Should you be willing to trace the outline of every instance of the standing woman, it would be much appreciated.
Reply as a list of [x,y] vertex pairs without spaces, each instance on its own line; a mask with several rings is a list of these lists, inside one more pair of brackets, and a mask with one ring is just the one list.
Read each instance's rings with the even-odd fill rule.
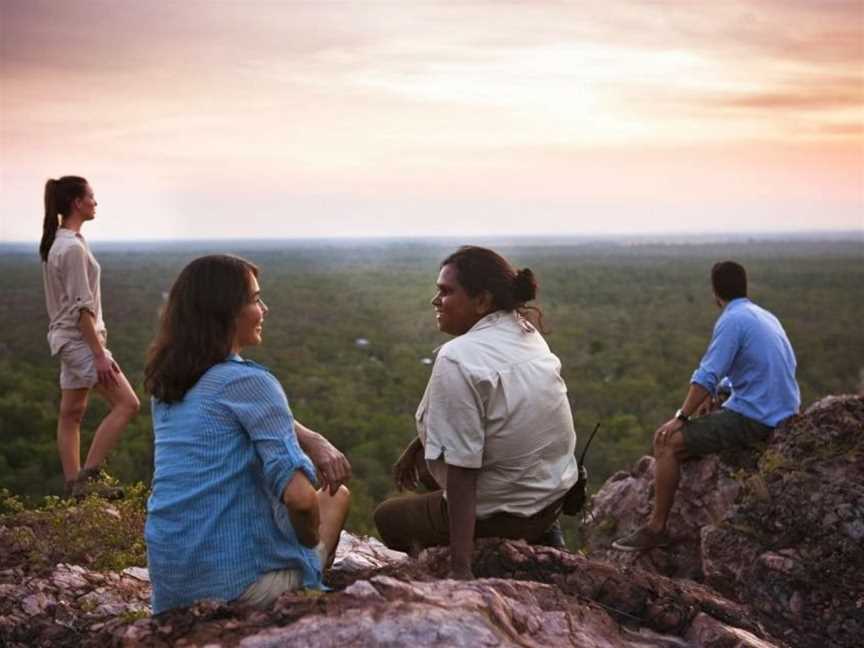
[[[64,475],[66,496],[82,496],[94,491],[106,495],[119,494],[97,483],[100,469],[108,454],[118,441],[124,429],[140,408],[139,399],[107,348],[107,333],[102,314],[100,280],[101,269],[81,232],[84,223],[94,219],[97,203],[92,189],[85,179],[77,176],[64,176],[57,180],[49,179],[45,187],[45,214],[40,248],[46,304],[50,321],[47,338],[52,356],[59,356],[61,400],[57,432],[58,447]],[[111,410],[96,429],[83,469],[80,464],[80,427],[91,390],[95,390],[109,403]]]

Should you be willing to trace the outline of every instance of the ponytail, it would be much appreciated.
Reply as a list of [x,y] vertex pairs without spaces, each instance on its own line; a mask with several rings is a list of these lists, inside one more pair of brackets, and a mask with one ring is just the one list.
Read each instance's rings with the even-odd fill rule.
[[59,224],[59,216],[69,216],[73,201],[84,196],[88,182],[84,178],[76,176],[64,176],[57,180],[51,178],[46,182],[44,196],[45,214],[43,224],[43,232],[39,249],[39,253],[43,262],[47,262],[49,252],[54,241]]

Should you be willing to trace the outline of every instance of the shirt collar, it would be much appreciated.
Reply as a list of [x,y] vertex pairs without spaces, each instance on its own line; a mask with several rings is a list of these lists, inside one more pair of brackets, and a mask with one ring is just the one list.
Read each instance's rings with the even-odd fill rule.
[[536,331],[534,326],[516,310],[511,311],[499,310],[486,315],[477,322],[468,332],[468,333],[490,328],[506,318],[510,317],[522,328],[524,332],[529,333]]
[[[507,317],[513,317],[514,319],[526,333],[534,332],[536,329],[528,320],[523,317],[515,310],[512,311],[498,310],[484,316],[469,329],[464,335],[471,333],[480,331],[494,326],[503,319]],[[433,354],[437,354],[444,344],[433,349]]]
[[83,239],[83,235],[70,229],[60,227],[62,228],[58,228],[55,234],[55,238],[61,237],[70,238],[79,238]]
[[725,312],[732,309],[750,302],[750,300],[746,297],[739,297],[731,300],[727,303],[723,310]]
[[488,328],[495,325],[501,318],[507,314],[507,311],[499,310],[486,315],[476,322],[465,334],[474,332]]

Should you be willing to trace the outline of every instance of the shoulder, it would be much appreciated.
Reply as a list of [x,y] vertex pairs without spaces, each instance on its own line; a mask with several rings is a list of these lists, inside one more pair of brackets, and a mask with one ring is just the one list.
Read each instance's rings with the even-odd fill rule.
[[211,376],[221,383],[225,391],[240,395],[246,394],[254,398],[284,397],[284,392],[281,385],[274,375],[265,367],[252,361],[236,358],[230,358],[224,362],[220,363],[209,370],[206,375]]
[[84,243],[76,237],[72,237],[62,236],[55,239],[49,251],[49,262],[53,260],[58,263],[68,259],[79,259],[84,257],[87,253]]
[[768,319],[777,319],[769,311],[754,303],[748,300],[742,300],[741,303],[735,304],[735,308],[731,310],[728,314],[727,320],[732,323],[740,327],[747,328],[758,325]]

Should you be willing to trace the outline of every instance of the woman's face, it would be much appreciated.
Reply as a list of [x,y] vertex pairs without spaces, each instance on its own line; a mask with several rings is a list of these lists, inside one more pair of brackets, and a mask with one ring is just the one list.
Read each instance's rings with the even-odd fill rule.
[[442,332],[456,336],[464,334],[469,330],[484,316],[490,312],[490,297],[486,294],[475,297],[470,297],[459,282],[457,269],[451,263],[441,268],[437,281],[437,291],[431,303],[435,309],[438,327]]
[[82,221],[94,220],[97,203],[92,187],[87,183],[83,196],[74,200],[74,208],[76,213],[81,217]]
[[249,300],[243,307],[237,317],[235,337],[232,347],[235,352],[245,347],[258,345],[262,343],[263,325],[263,320],[269,310],[261,299],[259,285],[257,279],[253,274],[249,273]]

